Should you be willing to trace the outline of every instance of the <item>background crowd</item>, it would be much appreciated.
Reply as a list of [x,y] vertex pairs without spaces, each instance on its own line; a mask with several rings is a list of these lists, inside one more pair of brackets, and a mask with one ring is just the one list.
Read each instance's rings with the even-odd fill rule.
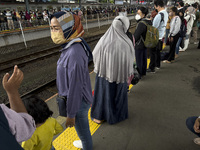
[[[62,10],[49,9],[51,10],[46,9],[42,11],[38,10],[37,12],[36,10],[24,11],[8,10],[0,11],[0,31],[7,30],[14,30],[18,28],[19,28],[19,24],[18,20],[20,20],[22,24],[23,27],[27,27],[44,25],[49,24],[49,17],[53,14],[61,11]],[[116,16],[120,15],[119,14],[119,12],[125,12],[128,14],[132,14],[136,12],[136,7],[119,7],[115,6],[117,7],[109,7],[89,8],[91,7],[85,8],[83,7],[81,10],[79,9],[74,10],[73,12],[82,16],[81,20],[83,21],[87,19],[97,19],[98,17],[101,18],[106,18]],[[72,10],[70,9],[66,9],[66,11],[68,11],[72,12]]]
[[[108,31],[104,34],[95,47],[92,53],[85,40],[81,37],[84,33],[80,16],[69,12],[61,11],[53,14],[50,19],[51,23],[51,39],[56,44],[62,45],[61,55],[57,63],[57,81],[58,95],[57,99],[60,115],[67,117],[66,118],[65,128],[71,127],[75,128],[80,140],[73,143],[75,147],[85,150],[93,150],[93,144],[88,121],[88,111],[91,106],[91,118],[94,122],[99,123],[105,121],[111,124],[115,124],[128,118],[128,100],[127,89],[128,85],[127,80],[135,77],[134,62],[136,57],[136,63],[140,79],[146,76],[146,72],[155,73],[155,70],[162,69],[161,60],[165,63],[173,63],[178,58],[175,54],[181,51],[185,51],[188,47],[190,37],[193,29],[193,36],[196,40],[194,44],[197,44],[197,22],[199,18],[198,3],[184,6],[183,2],[178,3],[176,7],[172,7],[167,10],[162,0],[157,0],[153,3],[155,9],[150,16],[148,8],[142,7],[138,8],[135,18],[138,24],[134,33],[130,34],[130,22],[128,18],[124,16],[117,16],[113,21]],[[7,145],[13,150],[21,148],[18,142],[26,141],[21,145],[25,149],[36,149],[34,150],[44,149],[53,150],[52,141],[54,135],[64,131],[61,126],[55,119],[51,118],[52,113],[44,101],[34,97],[28,98],[22,101],[19,96],[18,89],[23,79],[23,74],[15,65],[14,72],[11,77],[7,73],[3,79],[3,86],[7,93],[10,101],[11,109],[9,109],[3,104],[0,105],[0,130],[4,137],[9,137],[3,139],[1,144],[3,149],[7,149]],[[187,125],[190,130],[200,137],[200,117],[195,116],[187,119]],[[93,56],[94,68],[96,76],[94,96],[92,96],[90,77],[88,70],[88,63]],[[162,51],[167,44],[167,40],[170,46],[169,51],[161,56]],[[150,52],[150,65],[147,70],[147,48]],[[200,146],[200,138],[196,138],[194,142]],[[7,19],[12,16],[7,11]],[[20,15],[19,19],[24,19]],[[147,40],[152,40],[152,44]],[[25,130],[21,130],[22,125]],[[15,120],[18,116],[19,120]],[[9,144],[10,140],[13,144]]]

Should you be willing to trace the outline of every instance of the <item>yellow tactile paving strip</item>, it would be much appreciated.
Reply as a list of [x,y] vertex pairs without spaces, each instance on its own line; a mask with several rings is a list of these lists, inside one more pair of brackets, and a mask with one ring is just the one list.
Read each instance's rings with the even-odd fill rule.
[[[79,138],[76,132],[74,127],[72,128],[68,128],[56,138],[53,142],[53,144],[56,150],[78,150],[80,149],[73,146],[73,142],[76,140],[79,140]],[[91,135],[93,135],[98,128],[99,128],[101,124],[97,124],[92,121],[90,116],[91,108],[90,109],[88,112],[89,125],[90,127]],[[147,59],[147,68],[149,67],[150,59]],[[130,91],[133,86],[134,85],[132,85],[130,85],[129,88]]]
[[[76,132],[74,127],[72,128],[67,128],[64,132],[60,134],[60,136],[56,138],[53,142],[53,144],[56,150],[80,150],[72,145],[75,140],[79,140],[79,138]],[[91,108],[88,112],[89,123],[91,134],[92,135],[94,134],[96,130],[100,127],[100,124],[97,124],[92,121],[90,116]]]

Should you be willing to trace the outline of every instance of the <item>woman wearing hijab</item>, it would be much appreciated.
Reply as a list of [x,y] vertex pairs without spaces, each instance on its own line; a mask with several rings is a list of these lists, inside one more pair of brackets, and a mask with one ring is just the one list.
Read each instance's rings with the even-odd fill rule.
[[187,31],[186,36],[184,42],[184,47],[182,50],[181,48],[178,50],[182,52],[187,50],[189,44],[189,40],[190,34],[192,30],[193,24],[196,19],[195,12],[196,14],[196,11],[194,7],[191,6],[187,8],[186,13],[185,19],[187,22]]
[[94,71],[97,75],[96,76],[94,96],[94,100],[92,106],[91,112],[91,116],[96,123],[101,123],[103,119],[110,124],[114,124],[124,120],[128,118],[128,108],[127,85],[127,81],[129,76],[133,75],[134,53],[134,49],[133,44],[129,37],[126,34],[129,27],[130,23],[128,18],[124,16],[117,16],[113,21],[112,25],[107,31],[101,38],[97,44],[93,52],[94,64]]
[[[92,139],[91,134],[89,129],[88,116],[88,111],[93,100],[92,96],[92,92],[90,78],[88,70],[88,65],[90,50],[88,46],[84,40],[80,38],[84,33],[83,27],[78,16],[69,12],[65,12],[61,11],[61,12],[56,13],[51,16],[51,38],[55,44],[61,44],[63,49],[61,51],[61,55],[57,63],[57,82],[58,94],[57,101],[60,109],[60,104],[67,108],[64,111],[66,118],[66,128],[75,126],[76,131],[81,141],[76,141],[73,143],[75,147],[82,148],[85,150],[92,150]],[[66,104],[60,103],[65,101]]]

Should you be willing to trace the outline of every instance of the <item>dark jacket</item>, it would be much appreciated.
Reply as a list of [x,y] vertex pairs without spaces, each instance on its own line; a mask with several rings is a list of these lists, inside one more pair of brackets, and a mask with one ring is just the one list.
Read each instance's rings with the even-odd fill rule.
[[142,37],[145,41],[147,29],[147,26],[143,23],[140,21],[144,21],[150,25],[152,25],[152,21],[150,20],[148,20],[144,18],[140,20],[139,19],[137,27],[134,34],[135,42],[136,43],[135,47],[136,51],[138,49],[146,49],[146,48],[142,40]]
[[14,136],[10,131],[9,124],[8,125],[8,120],[7,120],[3,111],[0,106],[0,129],[1,137],[2,137],[0,141],[1,149],[4,150],[23,150],[16,140]]

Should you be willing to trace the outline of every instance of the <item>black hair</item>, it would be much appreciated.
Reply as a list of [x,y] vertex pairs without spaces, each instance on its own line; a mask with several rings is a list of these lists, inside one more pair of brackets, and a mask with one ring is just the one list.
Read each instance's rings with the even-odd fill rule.
[[164,7],[165,5],[163,0],[156,0],[155,2],[154,0],[154,4],[156,7],[161,6],[159,7]]
[[172,7],[171,10],[176,13],[175,14],[176,16],[178,13],[178,11],[176,7]]
[[196,10],[198,8],[198,4],[194,3],[193,5],[192,3],[192,8],[193,6]]
[[184,6],[184,2],[182,1],[178,3],[180,4],[179,5],[182,7]]
[[144,16],[146,17],[148,13],[148,9],[145,7],[141,6],[141,8],[140,6],[138,10],[141,10],[142,14],[146,15]]
[[40,123],[44,123],[51,115],[52,117],[53,112],[49,109],[48,105],[42,100],[35,96],[30,96],[25,98],[24,97],[23,101],[29,115],[30,114],[32,116],[35,121],[36,124]]

